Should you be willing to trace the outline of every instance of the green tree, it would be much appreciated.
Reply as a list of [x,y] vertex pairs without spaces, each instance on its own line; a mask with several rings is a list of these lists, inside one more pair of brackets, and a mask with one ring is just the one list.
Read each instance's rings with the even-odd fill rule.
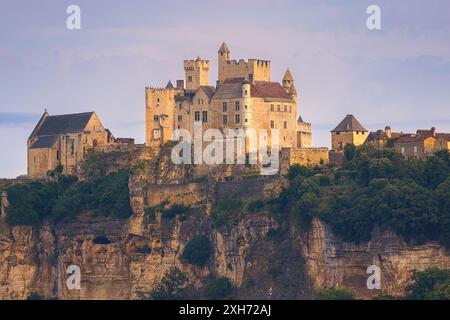
[[352,293],[346,289],[341,288],[335,289],[331,288],[327,288],[322,292],[320,296],[320,300],[354,300],[355,298],[353,294],[354,293]]
[[198,266],[204,266],[207,264],[212,252],[211,244],[208,238],[204,235],[200,235],[195,237],[187,243],[182,254],[182,260],[190,264]]
[[204,293],[204,297],[212,300],[223,299],[228,296],[231,292],[232,290],[232,286],[230,280],[226,277],[219,277],[221,278],[217,278],[209,280],[205,288]]
[[450,270],[442,270],[431,268],[421,272],[414,271],[411,277],[414,283],[408,287],[409,294],[407,295],[407,299],[416,300],[450,300]]
[[183,298],[184,291],[184,287],[188,279],[186,274],[182,272],[179,268],[175,267],[171,267],[165,274],[155,289],[148,295],[144,295],[144,299],[163,300],[178,300]]

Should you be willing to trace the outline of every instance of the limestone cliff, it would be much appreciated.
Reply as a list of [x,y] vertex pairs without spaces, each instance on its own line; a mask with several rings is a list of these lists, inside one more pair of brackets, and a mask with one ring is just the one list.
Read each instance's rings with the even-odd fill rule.
[[[369,298],[377,294],[403,295],[412,269],[422,270],[429,267],[450,268],[450,254],[438,245],[430,243],[418,246],[408,245],[393,233],[374,230],[371,242],[356,244],[342,242],[322,221],[314,219],[309,230],[304,231],[285,221],[281,226],[271,215],[265,212],[243,216],[228,228],[215,228],[210,212],[225,197],[240,198],[247,200],[272,197],[283,183],[277,178],[257,178],[227,181],[226,176],[218,174],[215,180],[210,177],[205,180],[196,178],[195,168],[188,166],[174,166],[168,159],[170,155],[163,152],[161,158],[151,158],[133,162],[129,184],[131,205],[134,213],[129,220],[117,220],[89,221],[87,212],[71,223],[33,227],[9,227],[2,218],[0,228],[0,299],[24,299],[33,291],[48,299],[137,299],[154,288],[169,268],[175,265],[187,274],[194,299],[210,276],[227,276],[235,286],[233,297],[244,299],[312,299],[325,287],[347,287],[361,298]],[[184,263],[181,259],[182,252],[189,240],[202,233],[212,241],[213,254],[207,267],[197,267]],[[152,218],[144,212],[148,208],[159,204],[168,199],[168,205],[181,204],[190,206],[193,212],[187,217],[164,218],[159,214]],[[381,268],[382,290],[367,290],[367,267],[375,264]],[[68,290],[66,283],[68,276],[67,269],[71,264],[81,267],[81,290]],[[242,176],[250,176],[244,169]]]

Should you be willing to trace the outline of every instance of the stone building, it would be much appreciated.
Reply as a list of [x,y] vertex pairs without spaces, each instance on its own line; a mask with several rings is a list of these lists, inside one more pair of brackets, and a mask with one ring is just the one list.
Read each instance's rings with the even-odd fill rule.
[[114,144],[115,141],[109,130],[104,128],[95,112],[51,116],[45,111],[27,141],[28,161],[27,174],[30,179],[45,177],[48,171],[54,170],[61,165],[63,166],[63,173],[72,173],[76,166],[82,161],[89,150],[95,150],[96,147],[102,147]]
[[418,129],[415,134],[406,134],[395,140],[395,150],[403,155],[407,158],[411,158],[423,160],[433,155],[437,151],[445,149],[450,151],[450,134],[446,133],[437,133],[434,127],[429,130],[427,129]]
[[148,146],[162,145],[168,141],[172,140],[172,135],[175,129],[187,129],[193,137],[194,123],[201,123],[204,131],[210,128],[219,129],[224,134],[226,129],[266,129],[270,141],[271,129],[279,129],[279,141],[280,147],[310,147],[312,142],[311,124],[304,122],[298,113],[297,92],[291,72],[287,70],[281,82],[273,82],[270,78],[270,61],[257,59],[241,60],[232,60],[230,51],[224,42],[218,52],[218,79],[215,86],[210,86],[208,80],[208,73],[210,69],[210,62],[199,57],[195,60],[188,60],[184,61],[185,80],[178,80],[175,87],[170,80],[165,88],[146,87],[146,142]]
[[363,127],[353,115],[347,115],[339,124],[336,128],[331,131],[332,135],[332,150],[339,151],[343,151],[346,144],[352,144],[356,146],[362,145],[366,140],[368,136],[368,130]]
[[393,132],[390,126],[386,126],[384,130],[379,130],[370,132],[365,143],[366,144],[374,146],[377,148],[393,147],[395,140],[406,134],[402,132]]

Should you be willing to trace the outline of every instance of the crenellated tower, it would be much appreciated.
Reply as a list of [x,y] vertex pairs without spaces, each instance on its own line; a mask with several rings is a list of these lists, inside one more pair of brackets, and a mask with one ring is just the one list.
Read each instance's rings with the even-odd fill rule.
[[197,90],[201,86],[207,86],[209,81],[208,80],[208,76],[210,68],[210,60],[203,60],[199,57],[195,60],[185,60],[184,63],[185,78],[186,90]]

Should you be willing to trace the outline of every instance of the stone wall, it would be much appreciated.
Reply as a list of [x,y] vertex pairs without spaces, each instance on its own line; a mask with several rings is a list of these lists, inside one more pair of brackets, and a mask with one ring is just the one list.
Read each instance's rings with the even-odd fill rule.
[[295,164],[298,164],[310,167],[328,165],[329,163],[329,159],[328,148],[282,148],[280,154],[280,173],[285,175],[288,171],[289,167]]

